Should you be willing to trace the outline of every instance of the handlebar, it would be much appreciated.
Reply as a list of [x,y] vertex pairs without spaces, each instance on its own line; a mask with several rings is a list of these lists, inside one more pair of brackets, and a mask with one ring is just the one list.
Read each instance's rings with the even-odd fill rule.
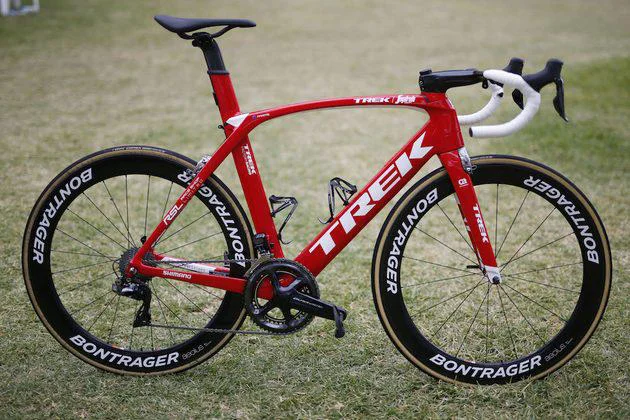
[[472,114],[458,116],[459,125],[471,125],[483,121],[492,115],[500,105],[504,95],[503,89],[501,85],[493,83],[489,84],[492,93],[491,97],[488,103],[480,110]]
[[[540,96],[539,91],[548,84],[555,83],[557,92],[553,102],[554,106],[560,117],[567,121],[564,109],[564,96],[563,81],[560,74],[563,63],[557,59],[552,59],[548,61],[544,69],[534,74],[519,76],[522,68],[522,59],[512,59],[509,65],[503,70],[487,70],[483,72],[483,78],[489,82],[493,93],[489,102],[479,111],[473,114],[460,116],[458,118],[460,125],[468,125],[477,123],[484,120],[493,114],[500,104],[503,94],[503,86],[515,88],[511,96],[523,111],[509,122],[497,125],[478,126],[469,128],[469,136],[477,138],[483,137],[487,138],[507,136],[521,129],[531,120],[538,110],[540,105]],[[527,100],[523,106],[523,94]],[[515,60],[520,61],[520,65]]]
[[[471,125],[483,121],[492,115],[500,105],[504,94],[502,84],[498,82],[494,82],[489,84],[492,91],[491,97],[488,103],[478,112],[471,114],[458,116],[459,125]],[[520,75],[522,72],[524,61],[519,58],[512,58],[508,64],[503,70],[507,72]]]
[[471,137],[500,137],[509,135],[521,129],[531,120],[538,110],[540,103],[540,94],[533,89],[521,76],[506,72],[502,70],[487,70],[482,73],[486,79],[501,83],[506,86],[512,87],[523,93],[526,99],[525,105],[522,112],[509,122],[497,125],[479,126],[469,128],[469,133]]

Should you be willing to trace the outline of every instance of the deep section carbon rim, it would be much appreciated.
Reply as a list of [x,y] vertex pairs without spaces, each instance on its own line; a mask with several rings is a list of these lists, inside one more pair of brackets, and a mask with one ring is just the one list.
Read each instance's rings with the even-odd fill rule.
[[517,380],[551,370],[581,345],[601,316],[608,296],[610,270],[608,244],[598,219],[589,203],[581,196],[573,193],[573,186],[554,172],[539,172],[534,166],[518,161],[501,163],[490,158],[488,165],[478,162],[473,178],[484,218],[495,249],[502,277],[501,284],[490,284],[476,266],[476,259],[460,216],[453,188],[444,173],[419,191],[416,187],[393,210],[382,236],[375,289],[377,308],[386,329],[399,349],[422,369],[441,378],[469,382],[494,383]]
[[[56,180],[40,199],[29,222],[24,253],[25,279],[35,307],[55,336],[81,356],[117,370],[137,372],[168,370],[189,364],[218,348],[227,335],[198,330],[203,328],[238,329],[243,317],[242,303],[239,295],[165,278],[148,279],[145,283],[151,294],[151,318],[155,324],[188,328],[157,328],[133,325],[134,318],[142,302],[113,292],[111,287],[133,254],[190,180],[187,161],[153,150],[149,152],[104,153],[97,158],[77,163]],[[206,185],[155,246],[155,252],[189,260],[242,260],[250,257],[249,237],[243,219],[218,181],[214,180]],[[245,268],[244,261],[241,267],[234,262],[233,270],[242,274]]]

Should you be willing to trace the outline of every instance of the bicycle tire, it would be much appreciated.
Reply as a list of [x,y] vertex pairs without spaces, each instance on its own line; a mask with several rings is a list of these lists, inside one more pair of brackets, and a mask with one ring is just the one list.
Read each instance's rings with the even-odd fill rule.
[[[396,348],[419,369],[436,378],[456,383],[500,384],[544,377],[567,363],[585,344],[592,335],[603,315],[610,291],[612,270],[610,249],[604,226],[592,205],[573,183],[554,170],[530,160],[508,156],[481,156],[472,159],[475,169],[471,175],[490,236],[496,238],[494,244],[503,278],[501,285],[491,285],[477,268],[471,270],[465,258],[477,263],[472,248],[452,217],[448,216],[449,197],[454,197],[454,189],[443,167],[428,175],[410,188],[391,210],[380,232],[374,251],[372,267],[372,288],[375,306],[383,327]],[[511,241],[510,235],[527,239],[519,248],[516,244],[509,253],[510,258],[500,258],[501,246]],[[582,258],[579,262],[546,266],[546,261],[568,256]],[[500,204],[508,208],[507,215],[517,215],[500,230],[501,221],[509,221],[500,212]],[[537,228],[530,234],[519,226],[530,219]],[[542,229],[552,233],[547,236],[561,238],[546,244],[547,238],[539,242]],[[533,338],[513,334],[513,330],[529,331]],[[571,231],[561,236],[563,222],[571,226]],[[509,204],[501,203],[500,192],[508,195]],[[482,308],[481,320],[486,317],[485,327],[476,323]],[[536,212],[549,215],[541,223]],[[415,235],[423,236],[424,241],[412,241]],[[485,201],[481,198],[489,187],[490,194]],[[455,202],[452,213],[460,219]],[[436,279],[444,270],[451,274]],[[514,274],[515,263],[523,269]],[[491,300],[493,307],[493,317],[489,317]],[[428,244],[441,248],[433,252]],[[444,328],[449,320],[456,325]],[[496,217],[492,210],[496,200]],[[453,245],[458,238],[460,246]]]
[[[125,254],[122,250],[140,238],[133,233],[142,230],[141,222],[134,224],[133,215],[144,216],[144,236],[159,219],[189,182],[195,162],[179,154],[162,149],[143,146],[123,146],[100,151],[75,162],[59,174],[43,191],[30,214],[25,230],[22,256],[24,280],[29,297],[38,316],[55,339],[72,354],[97,368],[121,374],[148,375],[178,372],[199,364],[215,354],[228,343],[234,334],[150,329],[150,349],[148,333],[130,325],[137,301],[113,293],[110,286],[116,278],[116,260],[112,261],[112,270],[99,279],[93,267],[107,266],[112,258]],[[229,259],[250,259],[254,254],[251,230],[247,217],[233,194],[217,177],[211,176],[187,208],[207,215],[182,230],[172,240],[165,237],[177,226],[172,226],[159,240],[172,246],[210,229],[218,230],[211,239],[182,247],[181,252],[193,252],[200,249],[224,249]],[[180,321],[194,323],[194,327],[238,329],[245,318],[242,295],[235,293],[211,290],[187,283],[155,278],[149,282],[153,293],[153,317],[160,323],[171,321],[172,326]],[[248,263],[231,263],[232,276],[244,276]],[[87,299],[102,293],[109,297],[109,306],[102,305],[108,298],[91,302]],[[90,260],[94,261],[90,267],[69,265]],[[132,328],[128,346],[124,335],[127,328]],[[89,303],[79,310],[76,302]],[[107,337],[105,319],[111,323]],[[120,197],[124,190],[126,210]],[[58,270],[66,263],[70,268]],[[115,248],[118,253],[109,258]],[[180,217],[185,220],[185,210]]]

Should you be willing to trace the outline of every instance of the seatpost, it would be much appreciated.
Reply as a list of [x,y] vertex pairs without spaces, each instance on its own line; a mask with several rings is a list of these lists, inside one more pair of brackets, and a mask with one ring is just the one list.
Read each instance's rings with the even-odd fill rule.
[[[249,138],[245,137],[241,143],[233,150],[232,154],[240,181],[254,225],[256,233],[264,233],[274,257],[280,258],[284,256],[275,225],[270,215],[271,209],[262,182]],[[219,109],[222,121],[222,125],[226,138],[231,134],[234,129],[231,125],[226,123],[228,119],[241,113],[229,72],[226,70],[218,44],[212,35],[205,33],[193,34],[193,46],[200,48],[204,55],[213,89],[213,95],[215,102]],[[248,162],[244,161],[247,156]]]
[[208,34],[198,35],[193,41],[192,45],[201,49],[204,55],[208,69],[208,74],[229,74],[226,69],[222,57],[218,44],[213,37]]

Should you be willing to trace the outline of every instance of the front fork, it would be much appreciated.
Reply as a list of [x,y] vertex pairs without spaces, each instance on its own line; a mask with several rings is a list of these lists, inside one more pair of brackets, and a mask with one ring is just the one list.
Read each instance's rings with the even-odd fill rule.
[[488,281],[494,284],[502,283],[494,252],[473,184],[470,175],[473,169],[467,150],[463,147],[455,151],[448,152],[438,155],[448,174],[455,191],[459,209],[478,261],[480,267]]

